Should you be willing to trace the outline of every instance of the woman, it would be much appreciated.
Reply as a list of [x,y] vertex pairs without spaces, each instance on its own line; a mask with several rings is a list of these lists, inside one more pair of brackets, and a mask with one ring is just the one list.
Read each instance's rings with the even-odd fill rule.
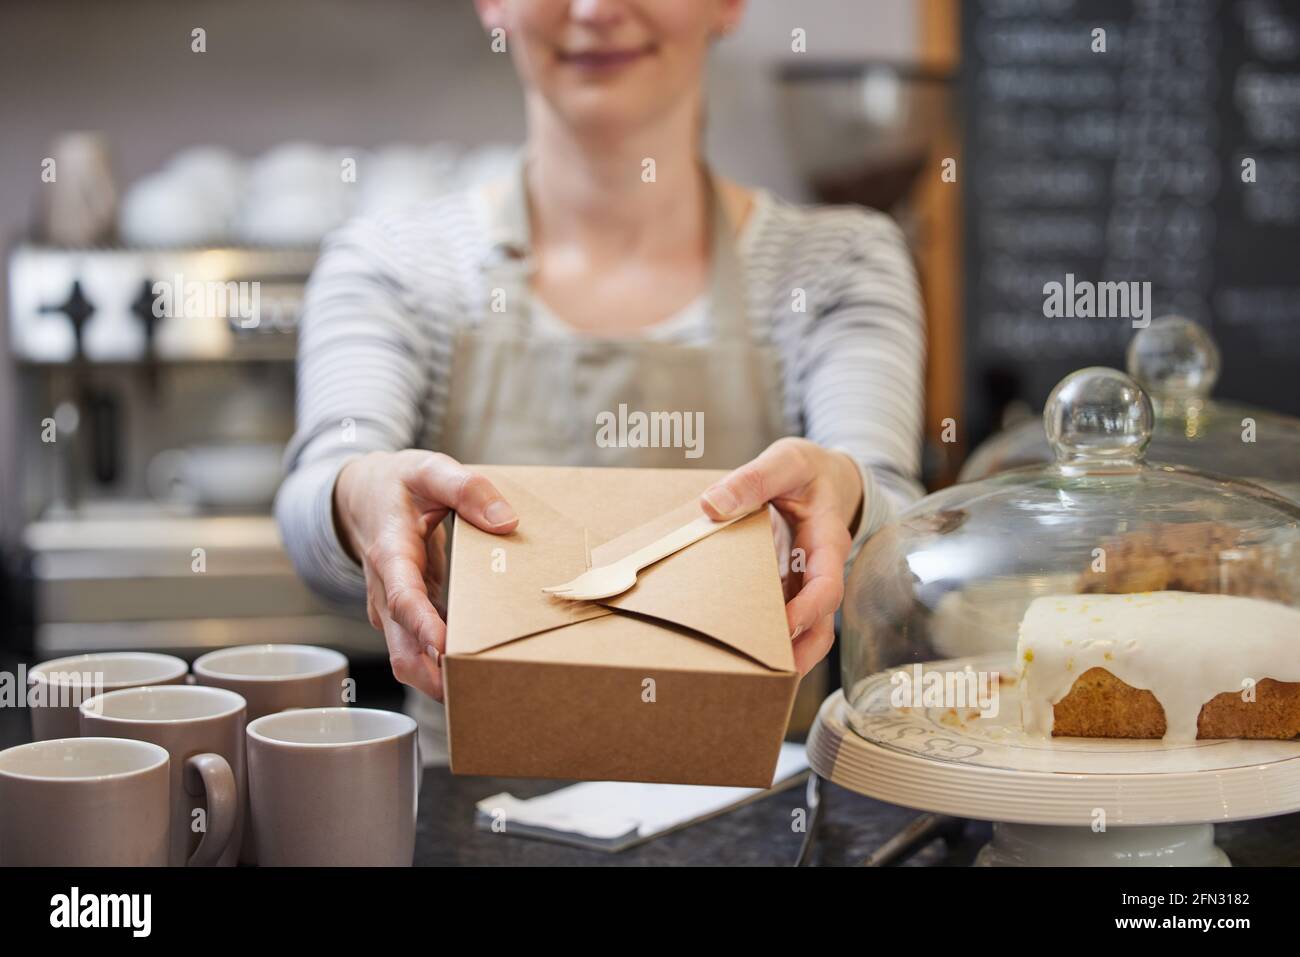
[[[276,509],[287,547],[305,580],[330,599],[366,604],[372,626],[383,631],[396,678],[439,700],[445,627],[436,607],[445,572],[443,519],[451,510],[488,532],[510,533],[518,523],[508,500],[461,462],[734,468],[701,496],[701,509],[716,519],[770,503],[786,555],[803,550],[787,580],[787,613],[797,666],[804,674],[828,652],[849,552],[917,493],[923,330],[914,275],[899,231],[885,216],[853,208],[802,209],[711,174],[701,161],[702,81],[709,44],[735,27],[744,0],[477,0],[484,28],[502,32],[525,89],[528,131],[519,171],[501,182],[376,222],[356,221],[329,238],[309,287],[300,338],[298,428]],[[705,440],[693,459],[678,449],[618,449],[596,441],[596,423],[622,405],[634,410],[702,413]]]

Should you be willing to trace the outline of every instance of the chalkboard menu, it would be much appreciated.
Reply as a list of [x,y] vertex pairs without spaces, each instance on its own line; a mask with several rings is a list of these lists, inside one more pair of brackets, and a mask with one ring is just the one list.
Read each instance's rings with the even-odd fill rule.
[[1176,312],[1208,324],[1223,353],[1223,372],[1216,394],[1300,415],[1300,4],[1268,0],[972,0],[962,4],[963,59],[961,89],[965,150],[961,175],[966,216],[967,390],[975,440],[996,427],[1001,404],[1016,398],[1040,407],[1056,380],[1073,369],[1096,363],[1123,368],[1125,346],[1145,318]]

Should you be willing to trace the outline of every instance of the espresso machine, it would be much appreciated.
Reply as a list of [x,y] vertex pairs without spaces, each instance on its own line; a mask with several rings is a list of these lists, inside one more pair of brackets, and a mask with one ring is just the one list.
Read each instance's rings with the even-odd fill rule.
[[354,656],[381,656],[384,644],[364,620],[322,605],[298,580],[284,551],[270,509],[293,425],[295,333],[303,289],[316,249],[61,247],[21,243],[8,258],[8,343],[16,378],[12,456],[17,469],[16,543],[33,609],[33,652],[40,657],[119,649],[166,650],[191,656],[214,647],[257,642],[298,642],[335,647]]

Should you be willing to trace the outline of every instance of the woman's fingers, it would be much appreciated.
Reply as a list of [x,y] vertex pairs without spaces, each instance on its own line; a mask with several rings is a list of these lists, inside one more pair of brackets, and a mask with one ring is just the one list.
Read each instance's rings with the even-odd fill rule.
[[384,582],[367,567],[367,610],[372,626],[384,635],[393,676],[401,682],[441,701],[442,687],[440,660],[423,647],[415,637],[392,617],[387,608]]
[[372,625],[383,632],[393,673],[398,681],[440,699],[442,692],[440,656],[445,643],[445,627],[430,603],[420,568],[401,548],[376,549],[368,557],[366,565],[368,615]]
[[800,561],[786,570],[788,544],[783,548],[778,536],[783,584],[789,599],[786,609],[799,672],[806,673],[828,650],[834,638],[834,615],[842,600],[844,568],[851,546],[847,514],[862,495],[856,467],[848,479],[842,478],[848,460],[840,453],[830,453],[804,439],[786,438],[772,444],[754,460],[731,472],[701,495],[701,508],[713,519],[720,520],[747,513],[767,503],[773,504],[793,527],[793,554]]
[[395,559],[379,572],[384,582],[384,596],[387,613],[415,639],[423,651],[444,652],[446,628],[433,606],[420,571],[413,563]]
[[705,512],[714,520],[722,520],[752,511],[762,505],[788,494],[816,478],[797,440],[782,439],[772,444],[756,458],[736,469],[702,493],[701,504]]
[[381,585],[379,600],[381,616],[385,611],[417,641],[422,649],[434,648],[441,654],[445,637],[445,626],[433,608],[424,580],[427,559],[426,543],[416,532],[413,523],[408,527],[396,522],[367,551],[365,564]]
[[440,658],[445,649],[446,627],[437,607],[446,578],[445,535],[440,524],[451,510],[483,530],[500,534],[511,532],[518,524],[518,516],[491,482],[446,455],[416,450],[392,453],[372,453],[347,464],[340,472],[333,490],[337,524],[350,552],[360,559],[366,576],[368,617],[372,626],[384,632],[394,673],[400,681],[435,696],[442,695]]
[[793,638],[812,631],[825,621],[833,622],[833,616],[844,596],[843,571],[851,546],[851,540],[845,527],[831,513],[822,513],[802,521],[795,531],[795,547],[803,551],[804,569],[801,589],[787,605],[787,618]]
[[793,643],[793,654],[796,667],[801,676],[806,675],[829,651],[834,641],[834,625],[833,618],[827,617],[818,622],[811,630],[799,636]]
[[436,508],[450,509],[484,531],[501,534],[511,532],[518,525],[518,517],[504,497],[486,477],[467,468],[448,456],[440,454],[422,454],[415,460],[405,477],[406,484],[418,497]]
[[394,677],[401,683],[412,687],[441,701],[442,687],[440,662],[423,650],[415,639],[384,610],[380,614],[382,629],[388,650],[390,663]]

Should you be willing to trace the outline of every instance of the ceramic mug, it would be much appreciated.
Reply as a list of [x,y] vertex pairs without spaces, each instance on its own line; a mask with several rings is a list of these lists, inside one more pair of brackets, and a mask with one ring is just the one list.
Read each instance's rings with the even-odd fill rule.
[[28,684],[40,686],[28,690],[37,696],[31,708],[32,736],[35,741],[75,737],[80,734],[80,705],[89,698],[101,693],[133,687],[184,683],[188,667],[184,660],[168,655],[138,652],[114,652],[85,654],[46,661],[33,667],[28,674]]
[[238,694],[221,689],[192,686],[134,688],[106,693],[87,700],[81,707],[82,735],[125,738],[150,742],[164,748],[170,755],[170,866],[234,866],[239,855],[247,790],[244,749],[245,702]]
[[193,664],[194,681],[200,685],[224,688],[242,695],[248,704],[247,720],[251,722],[265,715],[292,708],[329,707],[343,705],[344,682],[348,677],[348,661],[344,655],[331,649],[295,644],[262,644],[225,648],[202,655]]
[[[207,653],[194,661],[193,674],[197,684],[231,690],[243,696],[247,703],[247,721],[288,709],[338,706],[343,704],[343,683],[348,677],[348,660],[338,651],[308,645],[286,644],[262,644],[226,648]],[[245,827],[240,862],[248,864],[257,863],[251,827]],[[249,815],[245,804],[245,819]]]
[[170,759],[166,750],[154,744],[124,739],[88,737],[33,742],[0,752],[0,866],[164,866],[168,863],[170,820],[168,811]]
[[408,716],[394,712],[360,708],[319,708],[270,714],[250,723],[247,730],[251,819],[259,864],[274,866],[410,866],[413,862],[420,768],[415,721]]

